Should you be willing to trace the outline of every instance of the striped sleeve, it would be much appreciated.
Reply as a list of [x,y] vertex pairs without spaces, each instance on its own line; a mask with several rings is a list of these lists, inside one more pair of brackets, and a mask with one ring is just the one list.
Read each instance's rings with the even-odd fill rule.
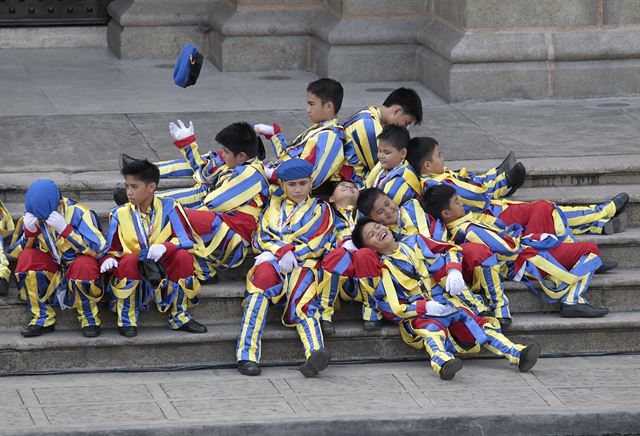
[[249,166],[239,166],[234,170],[233,174],[229,180],[216,189],[208,193],[204,201],[206,208],[211,211],[223,213],[232,211],[249,202],[262,192],[265,184],[264,177],[256,170]]

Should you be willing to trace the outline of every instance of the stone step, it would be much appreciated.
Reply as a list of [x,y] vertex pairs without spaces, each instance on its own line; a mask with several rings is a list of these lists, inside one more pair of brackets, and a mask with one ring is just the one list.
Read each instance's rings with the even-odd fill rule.
[[[163,369],[204,365],[234,365],[236,360],[234,351],[239,327],[237,323],[215,325],[208,333],[200,335],[169,331],[159,327],[142,328],[136,338],[123,338],[113,329],[106,329],[101,337],[91,339],[83,338],[77,330],[61,331],[34,338],[23,338],[15,332],[0,332],[0,366],[2,374],[32,373],[61,370]],[[613,313],[601,319],[564,319],[552,314],[530,314],[517,317],[507,335],[515,341],[524,343],[536,341],[542,345],[544,354],[564,354],[586,352],[640,352],[640,311]],[[400,337],[398,327],[389,323],[377,332],[365,332],[357,321],[336,324],[336,335],[327,338],[326,347],[331,353],[334,362],[358,360],[393,360],[425,357],[424,351],[416,350],[404,344]],[[262,363],[292,363],[303,361],[302,346],[295,330],[270,322],[265,328],[262,350]]]
[[[640,269],[618,269],[605,274],[595,275],[586,297],[593,305],[608,307],[612,312],[640,310]],[[244,296],[245,286],[244,281],[222,281],[217,284],[204,285],[199,295],[200,302],[190,310],[195,319],[212,327],[221,323],[239,323],[243,313],[242,301]],[[542,301],[521,284],[506,281],[505,286],[510,302],[510,309],[515,318],[528,313],[547,313],[559,311],[559,304],[549,304]],[[31,319],[26,306],[17,296],[17,290],[13,287],[8,297],[0,298],[0,331],[19,331]],[[334,322],[357,321],[361,319],[361,304],[352,302],[343,302],[333,317]],[[142,313],[139,320],[142,327],[159,327],[167,325],[167,316],[152,308],[147,312]],[[56,329],[70,329],[74,330],[79,328],[75,310],[69,309],[63,311],[57,310]],[[113,327],[116,323],[115,314],[104,305],[100,310],[100,316],[105,327]],[[279,309],[269,310],[268,318],[269,322],[279,322],[283,312]]]

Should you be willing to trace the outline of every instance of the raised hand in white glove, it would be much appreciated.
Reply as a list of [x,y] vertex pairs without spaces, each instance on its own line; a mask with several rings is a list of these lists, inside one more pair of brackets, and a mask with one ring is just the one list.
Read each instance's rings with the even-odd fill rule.
[[149,247],[147,255],[147,258],[156,262],[160,260],[160,259],[166,252],[167,251],[166,247],[162,244],[154,244]]
[[52,211],[46,221],[47,224],[55,229],[58,234],[62,233],[66,228],[68,224],[65,219],[61,214],[56,211]]
[[38,227],[38,218],[34,215],[29,212],[25,212],[23,222],[25,228],[31,232],[34,233],[37,231]]
[[446,292],[453,296],[457,296],[462,294],[465,284],[462,274],[459,270],[455,269],[449,269],[446,280]]
[[174,141],[179,141],[189,137],[195,135],[193,125],[191,121],[189,123],[189,127],[185,126],[181,120],[177,120],[177,124],[170,122],[169,126],[171,135]]
[[280,267],[280,271],[283,273],[290,273],[293,269],[293,268],[297,266],[297,261],[293,251],[289,251],[284,254],[278,263]]
[[446,316],[456,312],[457,310],[454,306],[442,304],[436,301],[431,300],[426,302],[426,314],[432,316]]
[[272,125],[262,124],[257,124],[255,125],[254,126],[254,130],[259,134],[266,136],[272,136],[275,134],[275,130],[273,126]]
[[270,180],[272,177],[275,170],[275,168],[270,167],[265,164],[264,166],[264,170],[268,180]]
[[341,246],[349,252],[354,252],[358,250],[357,248],[352,241],[353,240],[346,240]]
[[108,271],[118,267],[118,261],[114,258],[109,258],[103,262],[100,268],[100,273],[104,273]]
[[269,262],[276,259],[276,256],[271,253],[272,252],[265,251],[255,257],[255,261],[254,265],[258,265],[265,262]]

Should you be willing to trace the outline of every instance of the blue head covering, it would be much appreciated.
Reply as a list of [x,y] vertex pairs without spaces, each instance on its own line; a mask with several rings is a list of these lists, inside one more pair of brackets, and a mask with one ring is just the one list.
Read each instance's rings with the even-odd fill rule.
[[181,53],[175,65],[173,77],[176,84],[181,87],[185,88],[195,84],[199,76],[203,62],[203,56],[192,44],[185,44]]
[[56,209],[61,198],[61,194],[57,186],[54,181],[46,179],[40,179],[33,182],[26,193],[25,200],[25,210],[40,219],[46,219]]
[[313,165],[305,160],[297,158],[292,158],[292,159],[282,162],[276,170],[276,176],[283,181],[289,181],[298,179],[311,177],[313,170]]

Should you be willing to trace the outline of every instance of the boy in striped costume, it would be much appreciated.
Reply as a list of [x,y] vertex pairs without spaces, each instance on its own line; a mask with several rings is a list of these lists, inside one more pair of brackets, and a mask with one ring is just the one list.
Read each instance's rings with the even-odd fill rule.
[[5,296],[8,294],[10,274],[9,263],[4,250],[4,240],[6,239],[10,242],[10,237],[14,231],[14,224],[11,215],[4,205],[0,200],[0,296]]
[[275,192],[260,218],[260,224],[254,238],[254,246],[262,253],[256,257],[254,266],[247,275],[247,287],[244,303],[244,313],[236,349],[239,372],[246,375],[260,375],[259,363],[261,352],[261,337],[266,323],[269,303],[284,305],[283,325],[295,327],[303,344],[306,361],[299,369],[305,377],[313,377],[329,365],[331,356],[325,349],[319,321],[320,313],[317,301],[318,277],[321,259],[330,247],[334,220],[331,208],[323,201],[309,196],[311,191],[313,167],[308,161],[295,158],[283,161],[276,171],[281,191]]

